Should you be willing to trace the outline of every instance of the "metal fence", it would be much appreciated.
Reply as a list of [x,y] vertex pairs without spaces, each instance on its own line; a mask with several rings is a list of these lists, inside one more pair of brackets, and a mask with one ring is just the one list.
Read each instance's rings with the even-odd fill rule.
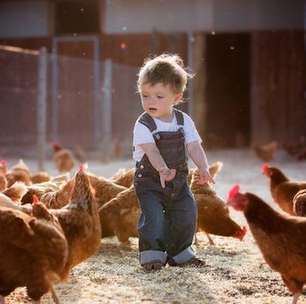
[[123,157],[131,155],[132,147],[132,131],[134,122],[141,111],[140,101],[136,93],[136,86],[137,68],[114,63],[109,60],[102,62],[93,59],[63,56],[48,53],[43,49],[39,51],[33,51],[5,46],[0,48],[0,63],[1,69],[0,92],[1,96],[0,109],[0,156],[10,153],[21,154],[28,154],[44,156],[48,149],[48,144],[55,141],[69,148],[79,147],[88,152],[97,155],[102,159],[114,157]]

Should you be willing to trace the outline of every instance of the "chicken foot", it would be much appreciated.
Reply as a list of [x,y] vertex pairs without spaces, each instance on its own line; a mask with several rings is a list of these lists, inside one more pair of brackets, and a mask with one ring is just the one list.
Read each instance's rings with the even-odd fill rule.
[[210,246],[211,245],[215,245],[214,241],[213,240],[208,233],[205,232],[206,235],[209,241]]
[[59,298],[58,297],[56,293],[54,288],[53,287],[52,285],[51,288],[51,293],[53,300],[55,304],[60,304]]
[[292,304],[296,304],[300,295],[302,294],[300,293],[294,293],[293,297]]
[[199,246],[199,242],[197,237],[197,233],[194,234],[194,238],[193,242],[195,246]]

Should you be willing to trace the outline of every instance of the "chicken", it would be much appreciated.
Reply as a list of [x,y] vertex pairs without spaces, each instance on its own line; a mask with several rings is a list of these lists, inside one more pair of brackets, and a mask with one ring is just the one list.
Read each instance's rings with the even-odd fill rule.
[[5,175],[0,174],[0,191],[4,191],[7,187],[7,184],[8,186],[7,180]]
[[113,198],[119,193],[125,190],[127,188],[116,184],[110,180],[107,179],[103,177],[99,177],[92,174],[89,174],[88,176],[91,184],[93,188],[95,191],[95,196],[99,208],[107,202]]
[[269,166],[268,164],[264,164],[262,168],[263,174],[267,176],[270,180],[270,189],[273,200],[277,203],[280,208],[289,214],[294,215],[293,208],[293,199],[295,195],[298,191],[302,189],[306,189],[306,182],[292,181],[278,168]]
[[[90,184],[88,175],[84,171],[82,164],[79,171],[74,178],[74,186],[69,204],[60,209],[49,209],[50,213],[58,218],[60,224],[63,229],[65,235],[68,242],[69,253],[68,258],[61,276],[65,278],[68,275],[71,268],[77,265],[95,253],[99,249],[101,238],[101,227],[96,200],[93,195],[93,191]],[[28,213],[31,209],[27,203],[22,207],[15,204],[5,196],[2,197],[0,192],[0,206],[8,207]]]
[[4,194],[10,198],[15,202],[20,203],[21,200],[23,196],[27,191],[27,189],[24,183],[22,182],[15,182],[13,185],[3,191],[3,195]]
[[140,210],[135,190],[133,184],[131,187],[121,192],[115,197],[101,207],[100,206],[99,212],[101,221],[102,229],[102,238],[111,236],[116,235],[119,241],[123,243],[128,243],[129,237],[138,237],[137,224],[140,213]]
[[[201,185],[197,184],[196,179],[192,178],[191,183],[191,189],[197,202],[198,214],[197,230],[205,232],[210,244],[213,245],[215,244],[209,234],[224,236],[230,236],[242,240],[246,232],[246,227],[241,227],[233,220],[230,217],[229,211],[225,201],[219,196],[216,193],[209,184]],[[217,174],[221,169],[223,164],[220,162],[215,162],[210,168],[210,173],[213,178],[215,178]],[[199,173],[196,169],[193,173],[193,178]]]
[[64,269],[65,276],[66,274],[67,276],[71,268],[77,265],[92,255],[96,253],[100,245],[101,237],[101,229],[100,220],[98,212],[97,204],[92,191],[88,176],[84,171],[82,164],[79,171],[75,177],[75,183],[70,202],[64,207],[60,209],[51,209],[50,212],[57,217],[62,227],[68,243],[69,251],[68,259]]
[[32,184],[36,184],[49,181],[51,179],[48,173],[44,171],[42,171],[32,174],[31,175],[31,180]]
[[[37,195],[39,198],[48,208],[57,209],[61,208],[67,204],[71,198],[72,193],[74,185],[74,179],[71,180],[59,186],[54,184],[53,182],[49,182],[38,184],[33,185],[28,187],[28,191],[22,198],[22,203],[27,204],[31,202],[33,194]],[[98,177],[92,174],[88,175],[92,187],[94,190],[94,195],[99,208],[100,207],[117,195],[120,192],[127,189],[125,187],[118,185],[102,177]]]
[[68,172],[72,170],[75,164],[75,161],[72,152],[68,149],[66,149],[60,146],[59,144],[55,143],[52,145],[54,153],[53,154],[53,160],[57,169],[60,173]]
[[276,141],[272,141],[272,142],[262,145],[256,145],[254,146],[254,150],[258,158],[266,162],[273,160],[275,153],[278,147],[278,143]]
[[279,213],[272,208],[260,198],[251,193],[240,193],[238,184],[231,189],[228,198],[228,202],[235,210],[242,211],[248,223],[252,234],[258,246],[262,253],[265,260],[272,269],[280,273],[285,284],[293,295],[293,304],[297,303],[298,298],[302,292],[303,286],[306,282],[306,218],[298,217]]
[[2,207],[9,208],[23,212],[27,214],[32,215],[32,204],[21,205],[17,204],[13,201],[7,196],[1,192],[0,193],[0,208]]
[[41,197],[41,202],[45,204],[47,208],[58,209],[63,207],[68,204],[71,198],[72,193],[74,186],[74,179],[72,179],[63,185],[62,185],[60,189],[56,191],[45,192]]
[[30,186],[27,187],[27,191],[23,196],[21,200],[22,204],[27,204],[32,202],[32,198],[34,194],[40,199],[43,194],[50,192],[54,192],[59,190],[60,188],[60,186],[56,183],[49,181],[50,182],[46,182],[38,184],[34,184]]
[[59,303],[53,288],[53,284],[59,281],[68,257],[68,245],[62,229],[57,219],[48,211],[44,205],[38,202],[32,206],[33,215],[28,215],[20,211],[9,208],[0,207],[0,296],[0,302],[4,303],[4,297],[8,295],[18,287],[26,286],[28,296],[35,301],[39,301],[44,294],[50,291],[52,292],[55,303]]
[[6,175],[8,171],[8,166],[6,161],[4,160],[0,160],[0,191],[2,191],[6,189],[7,187],[8,182],[7,181]]
[[128,188],[133,185],[135,170],[135,168],[130,168],[132,169],[120,169],[111,177],[111,181],[118,185],[124,186],[124,187]]
[[25,183],[26,185],[30,185],[32,184],[31,180],[30,171],[28,167],[21,158],[18,163],[11,168],[10,169],[6,175],[8,186],[9,187],[15,183],[16,181],[20,181]]
[[[45,193],[52,192],[62,191],[63,192],[67,190],[67,184],[68,184],[70,180],[69,178],[69,174],[65,174],[55,177],[53,177],[50,181],[44,182],[37,184],[33,184],[27,187],[27,191],[24,195],[21,200],[22,204],[28,204],[32,202],[32,197],[34,193],[40,199]],[[66,204],[68,201],[66,198],[65,203],[61,202],[62,206]],[[62,195],[56,195],[56,197],[62,198]],[[44,202],[46,203],[45,199]]]
[[295,215],[305,217],[306,215],[306,189],[305,189],[297,192],[293,199],[293,211]]

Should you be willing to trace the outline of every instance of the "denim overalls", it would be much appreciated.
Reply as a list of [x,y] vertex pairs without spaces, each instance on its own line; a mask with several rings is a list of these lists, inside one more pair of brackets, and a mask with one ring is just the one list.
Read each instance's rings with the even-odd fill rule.
[[176,168],[176,177],[171,181],[166,183],[166,188],[161,188],[159,173],[154,169],[146,155],[140,161],[136,163],[136,170],[134,180],[134,184],[136,192],[142,212],[138,224],[139,239],[140,261],[141,265],[153,262],[157,262],[166,263],[167,258],[173,259],[178,264],[186,262],[196,255],[190,246],[191,246],[194,234],[197,215],[197,210],[194,199],[187,183],[188,170],[185,149],[185,140],[183,127],[184,121],[183,113],[175,109],[175,113],[177,122],[180,127],[177,132],[156,132],[156,125],[152,117],[145,113],[140,116],[139,122],[145,125],[151,132],[161,155],[169,168]]

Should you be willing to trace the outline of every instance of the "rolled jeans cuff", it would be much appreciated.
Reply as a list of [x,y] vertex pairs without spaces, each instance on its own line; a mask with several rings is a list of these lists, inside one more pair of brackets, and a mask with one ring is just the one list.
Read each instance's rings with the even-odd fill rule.
[[140,252],[140,257],[139,257],[141,265],[149,263],[155,261],[153,262],[159,261],[164,264],[166,263],[167,255],[165,252],[156,250],[147,250]]
[[192,258],[195,257],[195,253],[193,249],[190,246],[182,251],[177,255],[173,257],[172,257],[174,261],[178,264],[184,263],[188,261]]

